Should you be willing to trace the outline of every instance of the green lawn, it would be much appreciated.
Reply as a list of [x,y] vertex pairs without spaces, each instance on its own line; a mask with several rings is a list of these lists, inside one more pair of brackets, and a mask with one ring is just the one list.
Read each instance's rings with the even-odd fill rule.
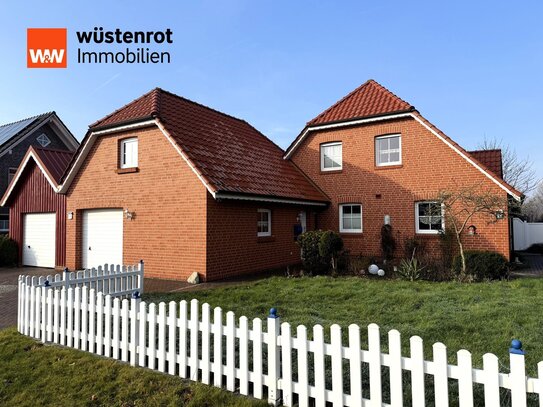
[[[490,351],[498,356],[503,365],[508,366],[508,349],[511,339],[517,338],[523,341],[529,374],[536,375],[536,363],[543,360],[543,279],[521,279],[508,282],[479,283],[475,284],[417,282],[413,283],[394,280],[376,279],[362,279],[354,277],[336,278],[321,277],[292,279],[273,277],[267,279],[235,286],[190,292],[169,294],[146,294],[143,300],[156,302],[188,300],[196,298],[213,306],[219,306],[225,311],[234,311],[237,316],[258,317],[265,318],[270,307],[276,307],[283,321],[288,321],[293,327],[304,323],[308,328],[319,323],[326,328],[335,322],[344,329],[345,339],[348,325],[354,323],[360,325],[365,336],[366,325],[376,322],[382,329],[382,339],[386,342],[386,332],[392,328],[400,331],[405,354],[408,354],[408,338],[413,335],[420,335],[425,342],[425,355],[428,360],[432,358],[431,347],[434,342],[442,342],[449,347],[450,362],[455,362],[455,352],[463,348],[472,352],[475,366],[482,366],[482,355]],[[363,348],[367,346],[363,337]]]
[[134,368],[122,363],[94,356],[88,353],[55,346],[43,346],[41,343],[18,334],[14,328],[0,331],[0,406],[7,406],[147,406],[267,406],[266,402],[259,402],[238,396],[218,389],[184,381],[179,378],[165,375],[140,368]]

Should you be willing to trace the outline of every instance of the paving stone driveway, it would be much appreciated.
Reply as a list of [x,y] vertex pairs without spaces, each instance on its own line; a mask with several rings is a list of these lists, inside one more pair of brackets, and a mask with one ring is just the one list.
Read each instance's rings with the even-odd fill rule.
[[54,274],[54,270],[50,269],[34,268],[27,267],[23,268],[0,268],[0,329],[17,325],[17,293],[18,275],[23,274],[33,276],[42,276],[50,274]]

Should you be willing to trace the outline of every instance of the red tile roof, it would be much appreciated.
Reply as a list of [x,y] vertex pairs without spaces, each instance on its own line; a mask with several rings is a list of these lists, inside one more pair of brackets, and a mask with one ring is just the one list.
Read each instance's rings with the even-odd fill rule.
[[309,126],[326,123],[357,119],[367,117],[377,116],[415,110],[414,106],[406,102],[375,81],[372,78],[307,123]]
[[91,125],[91,131],[153,117],[157,118],[192,163],[203,179],[214,192],[220,192],[255,195],[311,201],[327,202],[328,198],[289,161],[283,159],[283,150],[245,121],[220,112],[158,88],[157,88]]
[[503,178],[502,157],[502,153],[500,149],[495,149],[491,150],[485,150],[469,151],[470,155],[486,167],[502,180]]
[[69,165],[74,154],[74,152],[52,149],[37,147],[32,147],[34,151],[37,155],[45,168],[49,173],[55,182],[59,185],[65,172]]

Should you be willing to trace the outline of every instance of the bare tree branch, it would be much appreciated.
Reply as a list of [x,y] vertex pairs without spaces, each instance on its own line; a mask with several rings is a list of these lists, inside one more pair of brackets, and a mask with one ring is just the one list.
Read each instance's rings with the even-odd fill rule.
[[483,150],[489,150],[500,149],[502,154],[502,164],[503,178],[506,182],[525,195],[532,191],[537,187],[541,180],[538,178],[532,162],[529,157],[523,159],[518,156],[515,150],[508,145],[504,144],[503,140],[494,138],[485,138],[483,142],[478,145],[478,149]]

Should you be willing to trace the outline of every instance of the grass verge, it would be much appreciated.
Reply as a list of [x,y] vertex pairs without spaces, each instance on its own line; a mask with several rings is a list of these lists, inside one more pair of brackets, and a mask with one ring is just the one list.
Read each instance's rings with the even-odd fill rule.
[[283,321],[288,321],[294,327],[302,323],[309,328],[316,324],[320,324],[327,328],[334,322],[342,326],[345,340],[348,325],[354,323],[361,326],[364,336],[366,325],[376,323],[381,327],[383,344],[386,351],[386,332],[392,328],[401,332],[404,355],[409,355],[409,336],[416,335],[422,337],[425,344],[425,358],[431,360],[433,342],[442,342],[448,346],[450,363],[456,362],[455,353],[462,348],[472,352],[474,365],[482,367],[482,355],[488,352],[496,354],[500,359],[504,372],[508,364],[508,349],[511,339],[518,338],[525,344],[528,374],[535,375],[537,362],[543,360],[543,279],[522,279],[504,282],[479,283],[475,284],[418,282],[413,283],[395,280],[362,279],[353,277],[337,278],[322,277],[289,279],[280,277],[274,277],[263,280],[233,286],[188,292],[161,294],[146,294],[143,299],[151,302],[188,300],[196,298],[214,307],[219,306],[225,311],[233,311],[239,316],[266,318],[270,307],[276,307]]
[[83,352],[51,345],[45,346],[35,340],[22,336],[14,328],[0,331],[0,406],[7,406],[185,406],[267,406],[265,402],[246,398],[215,388],[182,380],[182,379],[140,368],[134,368],[122,363],[99,357]]

